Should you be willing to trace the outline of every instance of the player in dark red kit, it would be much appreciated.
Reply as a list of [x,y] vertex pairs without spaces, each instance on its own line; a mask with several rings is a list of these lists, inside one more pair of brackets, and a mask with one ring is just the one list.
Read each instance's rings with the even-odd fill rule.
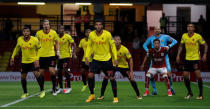
[[167,47],[160,47],[160,41],[159,39],[155,39],[153,42],[154,44],[154,48],[149,49],[149,52],[147,54],[148,57],[151,57],[152,61],[152,67],[150,68],[149,69],[146,75],[145,90],[146,88],[144,95],[145,96],[147,96],[149,92],[149,82],[150,78],[155,76],[155,74],[160,73],[161,73],[161,74],[166,81],[166,83],[168,90],[168,96],[172,96],[172,93],[171,92],[169,80],[167,75],[167,71],[165,59],[165,56],[168,51],[169,48]]

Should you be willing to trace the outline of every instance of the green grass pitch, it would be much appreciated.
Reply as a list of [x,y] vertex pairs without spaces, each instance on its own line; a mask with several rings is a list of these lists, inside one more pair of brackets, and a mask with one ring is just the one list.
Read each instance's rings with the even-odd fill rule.
[[[173,86],[176,92],[176,96],[168,97],[167,94],[167,90],[164,82],[156,82],[157,89],[159,94],[155,96],[150,95],[150,96],[145,97],[141,100],[136,99],[136,95],[134,91],[129,82],[125,81],[126,82],[117,82],[119,103],[112,103],[113,99],[113,95],[110,83],[108,85],[105,94],[105,100],[95,100],[90,103],[85,102],[89,95],[89,91],[88,87],[84,93],[80,91],[82,87],[82,82],[78,81],[76,82],[71,82],[72,87],[73,91],[69,94],[58,94],[57,96],[53,96],[49,91],[43,99],[41,99],[37,96],[34,96],[30,98],[7,107],[1,107],[2,106],[20,99],[21,94],[23,93],[20,82],[0,82],[0,104],[0,108],[9,109],[64,109],[62,108],[71,109],[93,109],[97,108],[104,109],[131,109],[135,108],[148,109],[199,109],[210,108],[210,83],[204,83],[205,86],[203,87],[204,93],[204,100],[195,100],[198,95],[198,88],[197,84],[191,83],[191,87],[194,94],[194,97],[189,100],[185,100],[184,97],[187,93],[186,89],[183,82],[173,82]],[[39,92],[39,88],[37,82],[28,82],[27,86],[29,95],[32,95]],[[96,86],[95,91],[96,98],[99,97],[100,93],[101,82],[96,82]],[[144,90],[144,82],[137,82],[141,95],[143,94]],[[51,82],[45,82],[45,90],[52,88]],[[150,86],[150,92],[153,90]]]

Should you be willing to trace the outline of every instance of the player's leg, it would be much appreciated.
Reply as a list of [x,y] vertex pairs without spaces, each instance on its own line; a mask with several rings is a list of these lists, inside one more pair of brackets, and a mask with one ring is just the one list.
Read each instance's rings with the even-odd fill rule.
[[147,96],[149,93],[149,80],[151,80],[151,78],[155,78],[154,77],[157,72],[157,68],[154,68],[150,67],[146,75],[145,82],[145,92],[143,96]]
[[152,74],[148,71],[145,78],[145,91],[143,96],[147,96],[149,93],[149,81],[152,76]]
[[90,96],[89,97],[86,101],[86,102],[90,102],[95,99],[94,90],[94,83],[95,85],[94,75],[95,73],[100,72],[101,66],[102,66],[100,61],[97,61],[93,59],[93,60],[90,65],[90,71],[88,75],[88,84],[90,92]]
[[115,73],[114,75],[114,70],[115,70],[112,63],[112,62],[111,58],[109,61],[104,61],[103,64],[102,69],[106,76],[108,76],[110,79],[111,84],[114,97],[113,102],[113,103],[117,103],[118,102],[117,93],[117,83],[114,77]]
[[200,92],[198,97],[195,99],[202,100],[203,98],[203,83],[201,75],[200,70],[195,70],[195,72],[198,82],[199,92]]
[[113,103],[117,103],[118,102],[117,93],[117,83],[114,77],[114,72],[110,70],[111,71],[107,71],[109,74],[110,72],[110,80],[111,84],[114,97],[113,102]]
[[186,97],[185,98],[185,99],[189,99],[194,96],[193,95],[193,94],[191,90],[190,81],[189,77],[190,71],[192,71],[191,67],[192,69],[193,67],[192,66],[192,62],[188,61],[185,60],[184,70],[183,74],[184,78],[184,83],[187,89],[188,93]]
[[99,98],[97,99],[100,100],[104,99],[104,94],[108,83],[108,79],[109,77],[105,75],[103,79],[103,80],[101,88],[101,94]]
[[158,73],[159,71],[165,80],[166,84],[168,91],[167,89],[168,93],[168,96],[172,96],[170,84],[168,76],[167,69],[165,68],[159,68],[158,71]]
[[89,67],[86,65],[85,64],[83,61],[82,64],[81,71],[80,71],[82,75],[83,87],[82,86],[81,92],[85,91],[87,87],[88,86],[86,80],[87,82],[86,77],[86,76],[85,72],[88,71]]
[[43,98],[45,96],[44,85],[44,74],[46,67],[47,62],[46,58],[40,57],[39,62],[40,66],[40,70],[39,68],[40,76],[39,74],[41,81],[41,85],[42,83],[43,90],[40,94],[40,98]]
[[142,99],[142,96],[141,98],[140,94],[136,81],[135,82],[134,78],[130,78],[129,76],[130,74],[129,69],[125,68],[119,68],[120,73],[124,76],[122,77],[127,77],[128,78],[130,83],[134,90],[137,96],[137,99]]
[[64,93],[70,93],[72,90],[71,86],[70,75],[68,71],[69,66],[70,67],[69,63],[70,65],[69,60],[70,59],[66,58],[64,63],[63,64],[63,70],[67,83],[67,87],[64,91]]
[[57,96],[56,87],[56,78],[55,65],[55,57],[49,57],[48,60],[49,58],[48,62],[49,62],[48,66],[49,64],[49,71],[51,75],[51,79],[53,87],[52,89],[53,91],[53,95],[56,96]]
[[194,61],[193,67],[194,67],[195,72],[198,82],[199,92],[200,92],[198,97],[195,99],[202,100],[203,98],[203,83],[200,71],[200,65],[199,61]]
[[173,81],[172,75],[170,61],[169,60],[168,53],[165,57],[167,70],[168,77],[170,84],[170,88],[173,95],[175,95],[175,92],[172,85]]
[[21,71],[22,69],[21,74],[21,83],[24,94],[20,97],[23,98],[24,98],[28,96],[29,95],[27,91],[27,83],[26,79],[28,71],[27,68],[28,67],[27,64],[22,64],[21,67],[22,67]]
[[58,62],[57,66],[58,70],[57,73],[58,79],[58,83],[60,87],[60,88],[59,90],[58,88],[59,92],[63,89],[63,74],[62,76],[63,68],[63,59],[59,59]]
[[[152,95],[157,95],[157,91],[155,81],[154,76],[150,78],[150,82],[152,86],[153,90]],[[150,68],[152,67],[152,61],[151,59]]]
[[33,64],[35,63],[32,63],[31,66],[33,68],[31,68],[33,72],[40,87],[40,89],[41,93],[44,89],[43,90],[42,78],[39,73],[38,70],[39,72],[39,68],[38,67]]

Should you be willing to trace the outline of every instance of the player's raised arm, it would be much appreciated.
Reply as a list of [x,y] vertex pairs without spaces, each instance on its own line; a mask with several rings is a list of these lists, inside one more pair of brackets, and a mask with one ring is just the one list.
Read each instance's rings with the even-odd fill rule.
[[146,42],[144,42],[143,47],[146,52],[148,52],[148,45],[150,45],[150,38],[147,38]]

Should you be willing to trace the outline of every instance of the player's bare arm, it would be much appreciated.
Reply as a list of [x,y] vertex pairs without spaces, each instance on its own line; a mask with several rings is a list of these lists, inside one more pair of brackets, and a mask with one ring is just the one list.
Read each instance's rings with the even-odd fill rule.
[[184,45],[185,44],[180,44],[179,46],[177,55],[176,60],[177,63],[180,63],[180,55],[183,49]]
[[205,62],[206,62],[207,58],[208,46],[206,42],[203,46],[204,46],[204,53],[202,57],[202,61]]

